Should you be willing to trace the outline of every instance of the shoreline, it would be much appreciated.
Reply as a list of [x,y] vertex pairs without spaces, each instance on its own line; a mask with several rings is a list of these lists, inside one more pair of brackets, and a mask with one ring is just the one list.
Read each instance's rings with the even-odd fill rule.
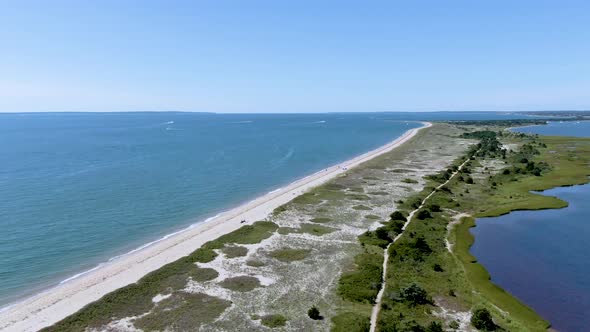
[[346,161],[319,171],[297,180],[288,185],[274,190],[241,205],[183,229],[141,246],[127,253],[117,256],[94,268],[77,274],[62,281],[58,285],[33,296],[7,306],[0,309],[0,330],[13,331],[32,331],[51,325],[76,312],[86,305],[117,289],[135,282],[147,274],[189,254],[207,242],[244,226],[241,221],[246,219],[249,223],[266,218],[274,209],[288,202],[312,188],[320,185],[344,173],[349,169],[394,149],[412,138],[422,129],[432,126],[431,122],[421,122],[424,126],[408,130],[391,142]]

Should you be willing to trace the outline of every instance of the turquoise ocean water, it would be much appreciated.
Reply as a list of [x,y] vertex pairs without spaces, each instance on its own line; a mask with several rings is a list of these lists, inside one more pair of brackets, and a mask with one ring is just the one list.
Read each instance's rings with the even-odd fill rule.
[[110,259],[219,213],[330,165],[346,160],[395,139],[409,129],[420,125],[415,120],[468,119],[498,119],[523,117],[518,115],[489,113],[394,113],[279,115],[229,115],[198,113],[84,113],[0,114],[0,239],[0,306],[38,292]]

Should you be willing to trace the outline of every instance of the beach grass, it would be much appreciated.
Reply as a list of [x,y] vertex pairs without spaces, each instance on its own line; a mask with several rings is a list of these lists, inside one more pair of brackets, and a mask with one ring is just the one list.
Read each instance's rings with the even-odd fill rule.
[[240,246],[225,246],[222,250],[222,251],[227,258],[233,258],[246,256],[248,254],[248,250],[246,247]]
[[267,327],[272,328],[282,327],[286,325],[287,321],[287,318],[282,315],[278,314],[269,314],[271,315],[266,315],[261,317],[261,324]]
[[255,277],[247,276],[239,276],[235,277],[228,278],[223,280],[220,284],[224,288],[239,292],[247,292],[252,290],[261,286],[259,279]]
[[145,331],[162,331],[166,330],[185,331],[193,330],[197,327],[214,320],[230,305],[230,301],[224,300],[200,293],[190,293],[178,292],[160,302],[150,313],[139,318],[134,321],[134,325]]
[[299,249],[287,248],[278,249],[273,251],[269,253],[270,257],[271,257],[283,262],[288,262],[299,261],[305,259],[311,253],[311,249]]

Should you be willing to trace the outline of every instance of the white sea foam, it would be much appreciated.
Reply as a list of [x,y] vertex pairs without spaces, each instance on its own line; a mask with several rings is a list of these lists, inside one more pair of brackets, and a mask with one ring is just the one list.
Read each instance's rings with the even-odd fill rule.
[[277,192],[281,190],[283,188],[279,188],[268,192],[267,194],[272,194]]
[[81,272],[61,281],[59,284],[61,285],[62,284],[75,279],[79,277],[89,273],[98,269],[105,264],[103,263],[101,263],[96,266],[88,270]]

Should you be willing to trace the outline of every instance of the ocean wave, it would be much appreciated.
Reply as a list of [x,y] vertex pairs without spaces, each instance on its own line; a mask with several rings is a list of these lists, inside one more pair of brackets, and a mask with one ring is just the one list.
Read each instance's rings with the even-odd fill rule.
[[281,190],[283,188],[279,188],[268,192],[267,195],[270,194],[276,193],[277,192]]

